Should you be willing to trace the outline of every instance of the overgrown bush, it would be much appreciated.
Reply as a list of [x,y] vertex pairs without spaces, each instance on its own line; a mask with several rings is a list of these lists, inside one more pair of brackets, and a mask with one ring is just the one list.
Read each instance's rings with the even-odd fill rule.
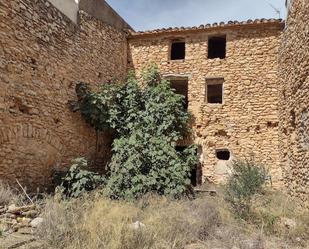
[[188,124],[191,117],[184,107],[184,96],[176,94],[168,81],[161,79],[156,67],[152,66],[143,75],[143,80],[138,81],[131,73],[124,84],[103,84],[100,92],[92,93],[84,84],[77,86],[77,92],[79,99],[79,109],[86,121],[92,125],[96,131],[113,130],[114,140],[112,148],[113,154],[109,167],[109,176],[106,189],[109,196],[116,199],[126,199],[137,198],[144,194],[149,192],[176,197],[189,193],[191,188],[190,176],[193,166],[197,163],[196,147],[192,146],[183,152],[177,152],[175,147],[177,142],[185,137],[189,132]]
[[253,197],[258,193],[260,193],[266,180],[267,172],[265,168],[261,166],[257,165],[253,158],[249,160],[234,160],[232,168],[232,173],[226,185],[225,196],[226,200],[231,204],[237,216],[243,219],[248,219],[250,215],[250,209]]
[[78,158],[73,160],[70,169],[62,180],[61,187],[62,193],[67,197],[71,197],[76,198],[80,196],[84,193],[93,190],[104,183],[104,178],[98,174],[94,172],[87,170],[88,168],[87,160],[83,158]]

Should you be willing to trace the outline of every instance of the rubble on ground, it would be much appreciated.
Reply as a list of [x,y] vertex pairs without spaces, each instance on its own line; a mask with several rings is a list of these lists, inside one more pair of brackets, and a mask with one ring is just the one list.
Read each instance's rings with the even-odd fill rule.
[[39,206],[34,204],[21,206],[17,206],[14,204],[12,204],[8,206],[0,206],[0,231],[4,236],[18,231],[22,229],[26,229],[28,228],[27,232],[32,233],[31,229],[36,228],[43,222],[43,218],[39,218],[40,210]]

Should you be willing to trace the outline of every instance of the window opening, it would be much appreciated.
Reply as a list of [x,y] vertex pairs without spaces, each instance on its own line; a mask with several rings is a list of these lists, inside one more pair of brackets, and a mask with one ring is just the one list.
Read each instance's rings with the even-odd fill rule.
[[209,59],[213,59],[217,58],[224,59],[226,56],[226,36],[223,36],[219,37],[209,37],[208,42],[208,57]]
[[171,89],[172,87],[175,91],[175,93],[182,95],[185,97],[184,102],[184,108],[187,109],[188,107],[188,79],[172,79],[171,81],[170,79]]
[[207,79],[206,82],[206,93],[207,103],[220,104],[224,103],[223,102],[223,85],[224,79],[220,78],[218,79]]
[[[191,172],[191,176],[190,181],[191,179],[191,183],[193,186],[197,186],[198,182],[198,159],[196,163],[196,164],[193,168]],[[188,147],[184,146],[176,146],[176,151],[178,152],[182,152]],[[198,154],[197,150],[196,152],[196,156]]]
[[224,149],[220,150],[216,150],[216,155],[217,159],[221,160],[225,160],[226,161],[230,159],[230,151],[227,149]]
[[173,60],[181,60],[185,59],[185,42],[183,41],[173,41],[171,45],[171,52],[170,59]]

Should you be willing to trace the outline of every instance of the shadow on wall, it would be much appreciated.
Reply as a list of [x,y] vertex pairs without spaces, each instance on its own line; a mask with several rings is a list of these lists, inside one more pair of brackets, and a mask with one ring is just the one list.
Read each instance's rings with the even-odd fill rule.
[[132,29],[128,23],[114,10],[107,4],[105,0],[64,0],[66,1],[60,0],[49,0],[54,6],[69,18],[76,24],[78,23],[78,11],[83,11],[96,18],[116,28],[121,30],[126,29]]
[[78,4],[79,0],[49,0],[52,4],[53,5],[64,14],[72,21],[76,24],[77,24],[78,18],[78,14],[79,8]]
[[105,0],[79,0],[79,9],[86,12],[92,16],[116,28],[121,30],[125,29],[129,29],[133,30],[131,26],[110,6],[108,4]]

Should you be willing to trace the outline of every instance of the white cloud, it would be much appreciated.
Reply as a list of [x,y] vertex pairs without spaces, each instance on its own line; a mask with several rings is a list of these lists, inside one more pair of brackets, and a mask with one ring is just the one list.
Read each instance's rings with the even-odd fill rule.
[[192,26],[209,23],[233,20],[239,20],[239,21],[258,18],[278,18],[278,16],[270,4],[281,10],[282,14],[281,17],[285,17],[285,0],[121,0],[107,0],[131,26],[138,30],[152,29],[173,26]]

